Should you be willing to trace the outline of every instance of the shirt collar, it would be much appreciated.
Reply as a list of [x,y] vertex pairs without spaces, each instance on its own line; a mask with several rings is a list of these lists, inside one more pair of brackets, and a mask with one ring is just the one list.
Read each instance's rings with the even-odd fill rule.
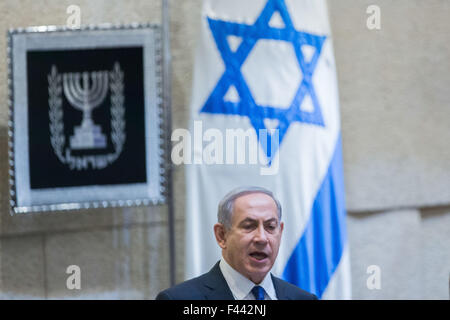
[[[237,300],[242,300],[249,294],[252,289],[256,284],[244,276],[229,265],[226,260],[222,256],[219,266],[224,277],[233,294],[234,298]],[[266,293],[271,300],[276,300],[276,294],[272,279],[272,278],[268,272],[265,277],[259,286],[263,287]]]

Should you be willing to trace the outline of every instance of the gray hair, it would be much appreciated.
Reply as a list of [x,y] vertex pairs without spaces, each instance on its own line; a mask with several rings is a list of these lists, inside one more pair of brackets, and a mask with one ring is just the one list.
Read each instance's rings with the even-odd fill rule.
[[224,225],[226,229],[231,229],[231,221],[233,210],[235,200],[240,197],[249,194],[258,193],[262,193],[267,195],[271,197],[274,201],[277,207],[277,210],[279,222],[281,221],[282,210],[280,202],[278,200],[270,190],[261,187],[251,186],[247,186],[243,187],[239,187],[232,190],[227,194],[224,197],[220,202],[218,206],[218,222]]

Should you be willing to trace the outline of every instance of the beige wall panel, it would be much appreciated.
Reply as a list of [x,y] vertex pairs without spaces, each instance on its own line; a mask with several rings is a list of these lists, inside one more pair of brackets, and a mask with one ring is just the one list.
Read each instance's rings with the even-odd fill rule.
[[[421,246],[420,216],[418,211],[409,211],[387,212],[349,216],[348,225],[351,263],[353,299],[420,299],[424,298],[423,285],[423,276],[421,272]],[[368,287],[367,282],[370,277],[374,275],[374,271],[368,270],[369,266],[375,266],[379,268],[380,288]]]
[[[168,273],[168,262],[167,227],[160,224],[148,227],[114,228],[110,230],[103,230],[49,235],[46,242],[47,262],[48,298],[115,299],[146,299],[153,298],[161,289],[169,286]],[[66,270],[69,265],[78,265],[81,270],[81,290],[69,290],[66,285],[67,277]]]
[[26,236],[19,238],[14,237],[10,238],[0,238],[0,295],[0,299],[44,299],[46,295],[45,282],[45,275],[44,244],[44,236]]
[[[416,210],[390,211],[366,214],[356,214],[348,216],[348,224],[352,277],[353,299],[449,299],[449,293],[450,257],[448,247],[450,240],[450,209],[448,208],[420,212]],[[378,266],[380,273],[380,289],[367,287],[367,282],[374,274],[372,270],[368,270],[368,266]]]
[[425,299],[450,299],[450,211],[450,207],[440,208],[424,210],[421,213],[423,264],[423,275],[424,293]]
[[[350,211],[378,210],[388,208],[450,204],[450,150],[448,146],[450,139],[450,95],[447,87],[450,82],[450,24],[448,20],[450,13],[450,1],[424,0],[376,1],[344,0],[340,1],[328,1],[333,35],[340,93],[347,203]],[[380,6],[381,30],[370,30],[365,26],[369,16],[366,12],[367,7],[373,4]]]

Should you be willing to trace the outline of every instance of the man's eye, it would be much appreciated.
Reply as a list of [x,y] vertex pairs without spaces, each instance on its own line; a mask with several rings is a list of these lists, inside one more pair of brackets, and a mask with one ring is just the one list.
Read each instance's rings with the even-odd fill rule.
[[244,224],[243,227],[244,229],[249,230],[253,228],[255,226],[252,224]]

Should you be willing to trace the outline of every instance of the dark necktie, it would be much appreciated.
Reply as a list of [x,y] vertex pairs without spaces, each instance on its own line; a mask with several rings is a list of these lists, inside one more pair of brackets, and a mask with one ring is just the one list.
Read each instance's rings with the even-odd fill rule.
[[251,291],[254,296],[256,300],[264,300],[265,291],[264,290],[261,286],[255,286]]

